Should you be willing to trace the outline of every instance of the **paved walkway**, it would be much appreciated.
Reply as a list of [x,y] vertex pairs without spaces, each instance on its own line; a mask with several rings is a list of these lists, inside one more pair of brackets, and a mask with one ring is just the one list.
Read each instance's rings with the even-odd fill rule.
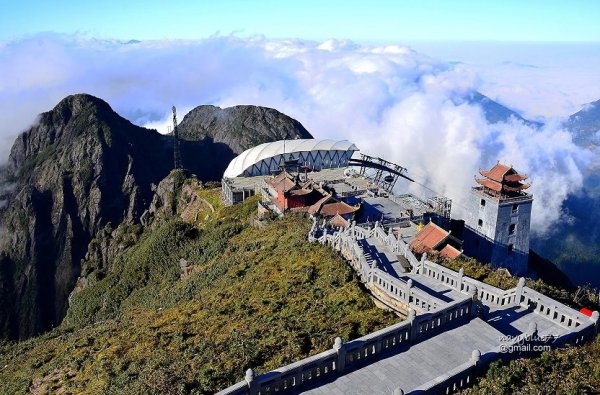
[[408,350],[385,358],[326,383],[319,387],[308,390],[302,393],[308,394],[373,395],[380,394],[390,395],[395,388],[400,387],[406,392],[426,383],[446,373],[462,363],[469,362],[473,349],[490,350],[500,344],[503,334],[481,320],[477,318],[460,327],[444,332],[425,341],[411,346]]
[[409,271],[410,266],[407,260],[403,256],[399,256],[390,251],[387,246],[381,243],[376,238],[370,238],[358,241],[365,254],[367,261],[375,264],[378,268],[394,277],[407,281],[409,279],[413,279],[413,286],[422,290],[428,293],[442,301],[447,303],[464,298],[463,294],[432,278],[427,276],[414,274]]

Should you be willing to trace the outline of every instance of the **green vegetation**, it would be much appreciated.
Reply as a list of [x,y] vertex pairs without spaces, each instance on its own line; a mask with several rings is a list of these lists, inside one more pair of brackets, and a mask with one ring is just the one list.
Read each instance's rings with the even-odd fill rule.
[[444,266],[456,271],[460,270],[462,267],[465,275],[475,279],[502,289],[507,289],[515,287],[517,285],[518,279],[510,275],[508,271],[500,269],[495,269],[489,264],[483,264],[472,258],[460,257],[452,261],[448,261],[440,258],[432,254],[429,258]]
[[42,151],[37,154],[31,158],[27,159],[19,170],[18,177],[20,179],[25,179],[30,176],[33,171],[38,167],[50,161],[48,160],[55,157],[60,153],[60,150],[56,144],[51,144]]
[[[252,366],[261,373],[330,348],[336,335],[348,340],[397,322],[398,317],[376,308],[360,285],[352,270],[339,256],[326,246],[305,243],[310,223],[305,217],[291,216],[269,222],[259,229],[250,224],[258,202],[254,198],[234,207],[222,207],[216,198],[218,191],[203,190],[202,197],[216,209],[201,227],[173,218],[151,230],[141,231],[139,227],[121,227],[114,237],[130,246],[106,267],[97,267],[96,281],[73,297],[67,316],[61,326],[44,335],[23,342],[0,344],[0,393],[12,394],[33,393],[152,394],[200,394],[211,393],[243,379],[245,369]],[[183,258],[191,271],[183,273],[180,265]]]
[[502,364],[498,362],[492,364],[485,377],[478,381],[475,387],[463,391],[464,394],[591,394],[600,393],[600,339],[596,338],[593,342],[577,347],[572,347],[545,352],[539,357],[532,359],[522,359],[513,361],[508,364]]

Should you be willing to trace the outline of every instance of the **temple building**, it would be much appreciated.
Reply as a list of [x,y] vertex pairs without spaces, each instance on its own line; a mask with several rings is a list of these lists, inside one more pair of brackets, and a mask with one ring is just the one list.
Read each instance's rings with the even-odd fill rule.
[[430,221],[427,225],[423,226],[410,243],[409,246],[412,251],[418,254],[425,254],[423,253],[438,255],[447,260],[453,260],[461,255],[461,251],[459,250],[461,242],[456,238],[452,236],[450,232]]
[[312,180],[307,178],[303,180],[300,174],[294,174],[284,170],[277,175],[266,180],[269,200],[272,206],[278,214],[282,214],[287,211],[296,212],[306,212],[314,216],[324,218],[333,226],[338,227],[346,227],[353,220],[356,213],[360,208],[360,205],[354,206],[337,199],[334,196],[334,191],[329,189],[325,184],[318,184]]
[[529,176],[517,172],[513,167],[498,163],[489,170],[480,170],[481,179],[476,176],[475,180],[478,186],[472,188],[468,203],[469,207],[465,221],[464,248],[465,254],[484,262],[488,262],[497,267],[504,267],[508,269],[514,274],[525,274],[528,270],[529,239],[531,212],[533,199],[531,195],[525,192],[531,185],[523,183]]

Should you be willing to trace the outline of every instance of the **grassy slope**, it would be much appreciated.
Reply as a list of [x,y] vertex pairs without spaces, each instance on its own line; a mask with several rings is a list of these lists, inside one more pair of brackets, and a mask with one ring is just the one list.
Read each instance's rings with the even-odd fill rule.
[[[174,393],[210,393],[242,379],[246,368],[255,366],[260,373],[331,347],[335,336],[351,339],[396,322],[396,317],[375,307],[346,263],[326,246],[305,243],[310,224],[306,219],[292,216],[271,222],[262,229],[251,226],[248,222],[257,205],[253,199],[232,208],[220,208],[201,227],[173,220],[141,236],[140,241],[115,260],[93,285],[76,295],[63,324],[49,333],[22,343],[0,345],[0,393],[17,394],[26,392],[30,387],[41,393]],[[194,272],[184,280],[180,280],[179,261],[182,257],[194,265]]]

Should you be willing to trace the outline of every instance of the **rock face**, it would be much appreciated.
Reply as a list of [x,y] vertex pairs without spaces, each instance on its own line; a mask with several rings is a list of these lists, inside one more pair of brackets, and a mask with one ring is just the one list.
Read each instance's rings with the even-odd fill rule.
[[65,313],[67,297],[74,286],[80,270],[80,262],[87,252],[89,242],[97,231],[109,223],[118,224],[127,220],[132,221],[139,217],[152,197],[151,184],[157,182],[169,172],[169,160],[168,140],[156,132],[137,127],[119,116],[104,101],[88,95],[73,95],[62,100],[52,111],[42,114],[36,124],[17,138],[11,151],[8,168],[15,189],[0,219],[5,232],[0,239],[1,262],[0,269],[0,326],[2,335],[11,338],[23,338],[43,331],[59,323]]
[[218,107],[207,105],[201,105],[190,111],[183,119],[178,129],[181,137],[186,140],[198,140],[209,139],[216,143],[226,144],[236,155],[250,148],[263,143],[285,139],[312,138],[311,134],[297,121],[285,115],[274,109],[263,107],[243,105],[222,109]]
[[[22,339],[44,331],[60,323],[66,312],[69,295],[74,289],[81,271],[81,261],[90,250],[90,241],[108,228],[116,229],[122,223],[139,223],[141,215],[151,206],[157,185],[173,168],[172,139],[155,131],[135,126],[114,112],[106,102],[92,96],[80,94],[66,97],[51,111],[41,114],[37,123],[18,137],[12,148],[7,169],[2,172],[0,216],[0,338]],[[185,136],[194,135],[181,143],[184,166],[202,180],[219,180],[235,152],[248,148],[256,142],[272,141],[283,136],[310,136],[298,122],[273,110],[245,106],[231,111],[201,105],[185,121]]]

